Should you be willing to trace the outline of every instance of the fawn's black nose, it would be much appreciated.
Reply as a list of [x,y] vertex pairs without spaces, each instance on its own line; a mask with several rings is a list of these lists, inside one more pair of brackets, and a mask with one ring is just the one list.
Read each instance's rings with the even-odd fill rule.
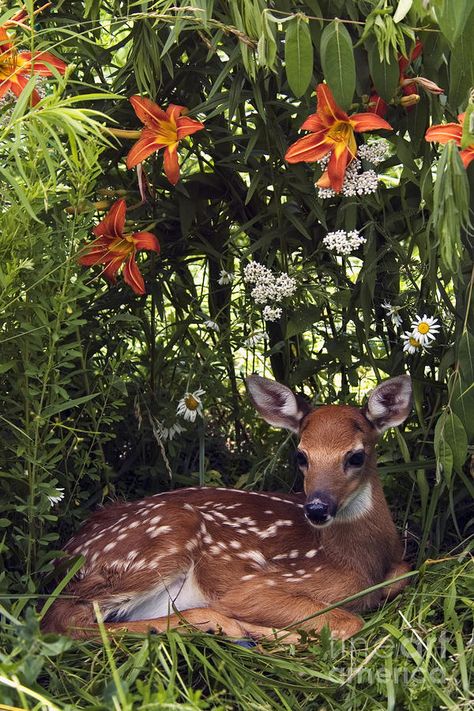
[[306,517],[312,524],[317,526],[329,523],[335,515],[337,510],[337,505],[334,499],[328,494],[321,492],[315,492],[308,500],[304,507],[304,512]]

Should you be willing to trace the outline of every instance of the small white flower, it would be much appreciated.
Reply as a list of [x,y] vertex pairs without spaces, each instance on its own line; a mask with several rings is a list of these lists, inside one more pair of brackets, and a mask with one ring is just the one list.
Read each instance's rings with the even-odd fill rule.
[[210,319],[208,319],[204,321],[204,326],[211,330],[215,330],[213,331],[218,332],[220,331],[219,325],[214,321]]
[[297,283],[294,278],[285,273],[281,273],[276,279],[275,284],[275,290],[277,294],[277,300],[284,298],[288,298],[292,296],[295,292],[297,287]]
[[399,316],[399,311],[401,307],[396,307],[388,302],[381,303],[382,308],[387,309],[387,317],[391,317],[390,318],[394,327],[397,328],[402,325],[402,319],[400,315]]
[[408,331],[403,333],[401,337],[404,342],[403,351],[410,354],[414,354],[423,350],[427,350],[429,348],[428,344],[423,346],[417,338],[413,336],[412,332]]
[[384,161],[387,156],[388,150],[388,145],[387,141],[380,139],[367,144],[362,144],[358,149],[357,153],[358,157],[363,159],[375,165],[376,165]]
[[264,307],[262,315],[265,321],[272,321],[272,322],[277,320],[281,317],[282,313],[282,309],[279,307],[273,307],[268,305]]
[[350,253],[356,249],[362,244],[366,242],[365,238],[360,236],[359,231],[355,230],[347,232],[343,230],[338,230],[333,232],[330,232],[323,238],[323,242],[327,248],[332,250],[342,255]]
[[[341,191],[343,195],[349,197],[373,194],[377,191],[379,179],[375,171],[371,170],[362,171],[362,165],[359,159],[354,159],[347,167]],[[337,193],[331,188],[322,188],[318,186],[318,196],[322,199],[332,197]]]
[[245,347],[252,347],[256,345],[262,341],[268,341],[268,335],[266,332],[258,331],[252,333],[244,342]]
[[200,396],[204,394],[204,390],[200,388],[193,392],[186,392],[183,398],[179,402],[177,408],[177,415],[182,415],[184,419],[193,422],[196,420],[197,415],[202,416],[202,403]]
[[412,328],[412,335],[419,341],[421,345],[426,347],[430,342],[435,340],[440,328],[440,326],[437,319],[433,317],[428,317],[425,313],[422,318],[417,315],[411,324]]
[[264,280],[273,279],[273,275],[269,269],[260,263],[255,261],[250,261],[244,268],[244,281],[247,283],[255,283]]
[[170,441],[176,436],[174,435],[180,434],[185,431],[185,428],[180,425],[180,424],[176,422],[168,428],[166,427],[162,427],[162,439]]
[[64,493],[64,488],[60,487],[55,487],[57,494],[53,495],[48,495],[47,497],[52,507],[64,499],[65,494]]
[[230,272],[228,272],[225,270],[221,270],[220,273],[220,277],[218,281],[218,284],[222,286],[224,285],[228,285],[232,283],[235,277],[234,273]]

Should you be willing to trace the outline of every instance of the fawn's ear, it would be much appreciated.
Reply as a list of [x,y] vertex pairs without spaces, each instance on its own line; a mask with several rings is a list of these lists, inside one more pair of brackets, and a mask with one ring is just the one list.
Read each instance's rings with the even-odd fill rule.
[[382,432],[391,427],[401,424],[408,416],[412,407],[412,388],[410,375],[402,375],[388,380],[379,384],[370,395],[368,401],[362,410],[364,414],[373,424],[378,431]]
[[276,427],[288,429],[295,433],[299,432],[302,420],[312,409],[302,397],[296,395],[287,387],[277,382],[253,374],[245,380],[251,401],[261,416],[270,424]]

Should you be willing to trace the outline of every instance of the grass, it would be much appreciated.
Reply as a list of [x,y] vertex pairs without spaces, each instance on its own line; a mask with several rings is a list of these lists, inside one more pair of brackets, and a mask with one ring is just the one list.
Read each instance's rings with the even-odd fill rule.
[[469,556],[465,554],[427,562],[420,570],[416,581],[396,600],[366,617],[366,627],[354,638],[344,643],[330,640],[326,634],[293,647],[270,641],[249,650],[227,640],[202,633],[183,636],[175,632],[144,637],[130,635],[108,640],[106,644],[71,640],[53,635],[41,637],[36,614],[22,599],[2,608],[5,622],[0,633],[0,711],[22,709],[30,711],[50,710],[125,711],[165,709],[262,710],[323,709],[327,711],[352,711],[358,709],[412,709],[418,711],[437,709],[471,709],[474,700],[470,693],[470,677],[472,670],[472,600],[474,577]]

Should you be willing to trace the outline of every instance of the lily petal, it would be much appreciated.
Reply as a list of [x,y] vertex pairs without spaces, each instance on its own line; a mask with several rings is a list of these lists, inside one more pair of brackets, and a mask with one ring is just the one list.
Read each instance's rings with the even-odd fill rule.
[[96,236],[111,236],[115,238],[119,238],[122,237],[125,224],[126,206],[126,201],[122,198],[115,202],[103,220],[95,227],[93,231]]
[[49,52],[40,52],[34,53],[26,51],[19,52],[19,60],[25,60],[24,70],[27,66],[29,71],[40,76],[53,76],[52,66],[61,74],[64,74],[67,68],[67,64],[65,62]]
[[176,126],[178,119],[183,111],[187,111],[187,108],[180,105],[170,104],[167,108],[165,114],[166,112],[167,121],[170,121]]
[[318,161],[330,152],[334,146],[333,142],[327,140],[324,135],[321,139],[318,135],[312,134],[303,137],[290,146],[285,155],[285,159],[288,163],[311,162]]
[[145,287],[143,278],[139,270],[135,260],[135,255],[132,253],[126,262],[123,273],[124,280],[132,289],[135,293],[140,295],[145,294]]
[[182,140],[181,139],[205,128],[204,124],[196,120],[186,117],[180,117],[177,122],[177,136],[178,140]]
[[466,168],[466,170],[469,165],[474,159],[474,146],[469,146],[469,147],[460,151],[460,156],[465,168]]
[[370,112],[364,112],[351,115],[349,119],[353,126],[356,132],[362,132],[382,129],[387,130],[392,130],[392,126],[387,121],[377,114]]
[[136,250],[151,250],[160,253],[160,245],[158,240],[156,236],[149,232],[137,232],[132,235]]
[[154,102],[138,95],[134,95],[129,98],[137,116],[143,124],[152,128],[158,127],[160,121],[168,121],[167,114]]
[[348,121],[349,117],[336,103],[332,93],[328,85],[323,83],[319,83],[316,88],[317,98],[317,114],[323,119],[327,119],[330,124],[337,120]]
[[352,158],[351,154],[348,148],[344,146],[343,150],[333,151],[333,152],[329,161],[327,169],[330,185],[336,193],[342,190],[347,165],[351,162]]
[[457,145],[460,145],[462,134],[462,126],[454,123],[448,123],[446,124],[436,125],[429,128],[425,134],[425,140],[429,141],[433,141],[441,144],[445,144],[451,140],[455,141]]
[[180,174],[178,158],[177,153],[177,142],[166,147],[164,151],[164,170],[168,180],[172,185],[176,185],[180,178]]
[[148,156],[162,148],[166,145],[158,140],[157,136],[156,129],[144,128],[140,138],[133,146],[127,155],[126,162],[127,168],[130,169],[145,160]]

